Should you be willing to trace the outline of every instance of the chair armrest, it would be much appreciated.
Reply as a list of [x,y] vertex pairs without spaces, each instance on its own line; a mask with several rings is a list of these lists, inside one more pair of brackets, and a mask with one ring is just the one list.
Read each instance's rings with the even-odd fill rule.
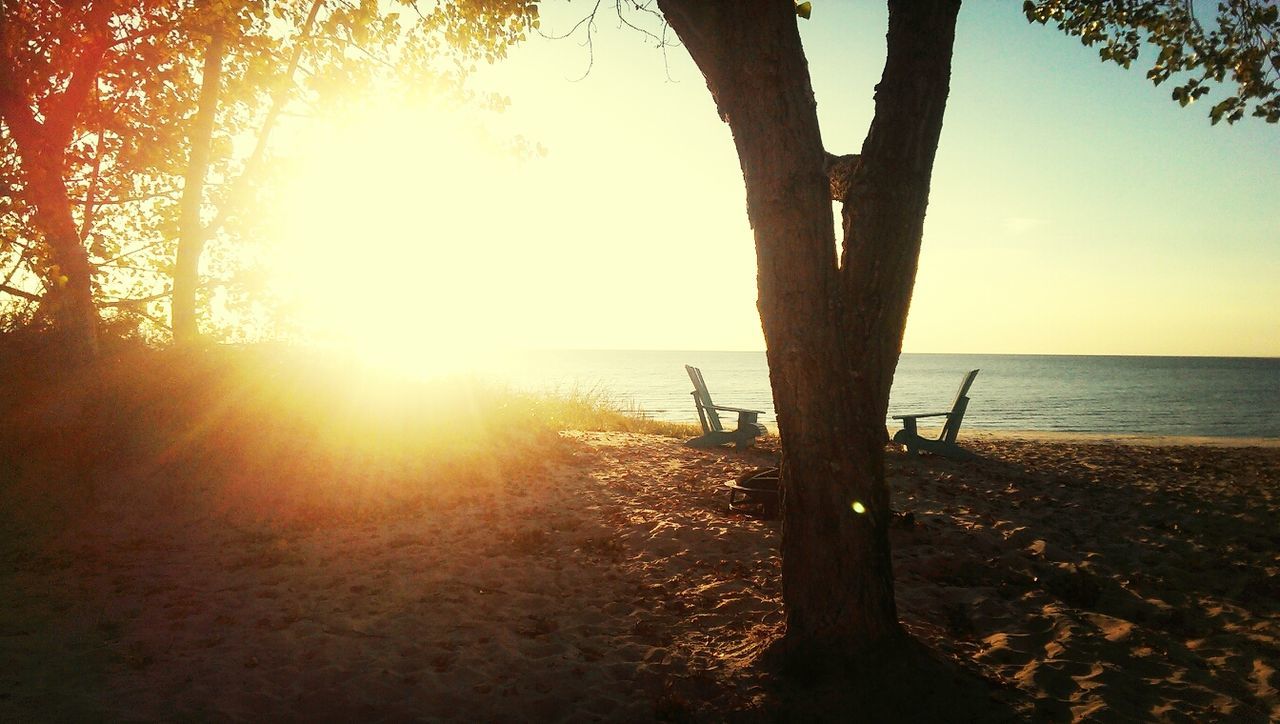
[[913,419],[925,417],[944,416],[951,415],[950,411],[945,412],[940,412],[904,415],[895,415],[891,418],[897,420]]
[[763,414],[763,411],[750,409],[726,406],[718,405],[711,405],[714,409],[719,410],[741,413],[748,413]]

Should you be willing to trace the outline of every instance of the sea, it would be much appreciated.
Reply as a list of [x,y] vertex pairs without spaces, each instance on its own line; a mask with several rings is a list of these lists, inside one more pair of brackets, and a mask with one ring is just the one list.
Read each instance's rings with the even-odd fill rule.
[[[1280,438],[1280,358],[930,354],[903,354],[896,370],[888,414],[948,411],[964,374],[971,369],[981,370],[969,394],[971,400],[963,423],[966,429],[1221,437]],[[518,389],[599,394],[624,407],[659,420],[697,422],[686,365],[699,366],[716,403],[762,410],[761,421],[776,432],[776,422],[764,352],[700,351],[539,350],[507,354],[487,372]]]

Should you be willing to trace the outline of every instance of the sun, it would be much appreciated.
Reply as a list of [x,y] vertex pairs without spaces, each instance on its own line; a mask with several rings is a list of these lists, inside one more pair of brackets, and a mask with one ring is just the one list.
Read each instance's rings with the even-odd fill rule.
[[494,285],[493,256],[511,235],[493,217],[493,179],[508,176],[515,159],[484,140],[464,114],[420,107],[378,106],[338,126],[328,126],[290,144],[299,151],[274,226],[280,230],[272,263],[272,278],[303,340],[357,356],[365,361],[415,375],[460,371],[488,354],[508,336],[507,310],[513,305],[501,285]]

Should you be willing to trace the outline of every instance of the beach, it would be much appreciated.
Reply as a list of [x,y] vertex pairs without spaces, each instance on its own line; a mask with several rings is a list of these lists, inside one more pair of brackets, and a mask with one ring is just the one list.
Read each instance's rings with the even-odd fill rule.
[[[328,720],[623,721],[787,718],[790,700],[756,660],[783,627],[778,553],[780,523],[726,510],[726,481],[777,462],[775,438],[757,450],[694,450],[671,438],[648,434],[569,431],[541,465],[499,471],[494,480],[451,496],[369,511],[270,516],[195,492],[160,495],[163,479],[144,486],[125,473],[102,483],[95,506],[54,535],[6,544],[0,566],[0,711],[1,720]],[[1069,721],[1266,721],[1280,718],[1280,451],[1274,440],[1209,445],[1180,440],[977,433],[960,439],[978,458],[961,461],[889,452],[887,466],[896,514],[891,532],[900,617],[910,636],[983,683],[993,718]],[[857,720],[857,711],[831,711],[830,720]]]

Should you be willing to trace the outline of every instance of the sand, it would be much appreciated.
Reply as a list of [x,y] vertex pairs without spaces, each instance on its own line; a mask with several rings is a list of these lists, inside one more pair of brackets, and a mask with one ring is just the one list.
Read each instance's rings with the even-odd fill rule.
[[[213,508],[143,505],[124,479],[105,486],[96,515],[37,547],[5,545],[0,563],[0,720],[314,720],[637,721],[687,717],[718,720],[727,706],[757,718],[783,715],[754,659],[782,627],[777,523],[726,511],[723,482],[775,460],[768,451],[698,451],[663,437],[625,433],[564,433],[572,455],[461,498],[347,519],[271,521]],[[892,531],[900,613],[911,635],[988,682],[990,698],[1017,717],[1059,721],[1267,721],[1280,715],[1280,449],[976,435],[965,443],[983,457],[965,462],[892,454],[888,466],[899,518]]]

